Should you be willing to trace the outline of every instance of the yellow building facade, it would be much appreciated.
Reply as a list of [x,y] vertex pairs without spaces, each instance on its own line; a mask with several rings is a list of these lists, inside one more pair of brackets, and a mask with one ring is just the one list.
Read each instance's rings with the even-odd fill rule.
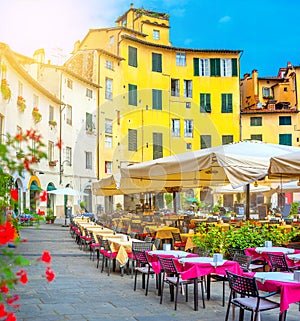
[[299,121],[299,117],[298,96],[299,90],[297,82],[297,74],[299,78],[299,68],[295,67],[288,63],[287,67],[280,69],[277,76],[271,77],[258,77],[258,70],[253,70],[251,75],[246,73],[241,81],[241,125],[242,139],[249,139],[260,140],[269,143],[296,146],[300,146],[299,137],[300,130]]
[[68,68],[73,67],[78,73],[101,85],[98,100],[97,122],[98,128],[98,174],[99,178],[118,172],[121,165],[140,162],[203,148],[240,141],[240,92],[239,88],[240,50],[209,50],[172,47],[170,40],[169,15],[132,7],[116,20],[116,26],[108,28],[90,30],[82,41],[77,43],[72,58],[67,62]]

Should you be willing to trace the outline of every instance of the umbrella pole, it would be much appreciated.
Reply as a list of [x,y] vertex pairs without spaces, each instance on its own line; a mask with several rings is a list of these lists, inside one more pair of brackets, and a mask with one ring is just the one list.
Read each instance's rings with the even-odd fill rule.
[[245,185],[246,202],[245,215],[246,213],[246,220],[249,220],[250,218],[250,184],[246,184],[248,185]]

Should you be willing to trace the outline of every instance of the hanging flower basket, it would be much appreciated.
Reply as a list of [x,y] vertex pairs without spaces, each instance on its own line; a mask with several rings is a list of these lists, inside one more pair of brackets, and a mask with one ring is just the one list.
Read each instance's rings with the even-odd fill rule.
[[8,84],[6,79],[2,79],[1,84],[1,90],[2,96],[4,100],[8,100],[9,101],[11,97],[11,89],[9,88],[9,84]]
[[17,106],[18,106],[20,112],[24,112],[25,108],[26,110],[26,105],[25,100],[22,96],[18,96],[17,102]]
[[32,115],[35,123],[37,123],[41,121],[42,117],[41,113],[39,113],[39,109],[36,107],[34,107],[32,111]]
[[56,126],[57,124],[58,123],[54,120],[49,120],[49,125],[52,126]]
[[56,160],[52,161],[49,161],[49,166],[56,166],[57,162]]

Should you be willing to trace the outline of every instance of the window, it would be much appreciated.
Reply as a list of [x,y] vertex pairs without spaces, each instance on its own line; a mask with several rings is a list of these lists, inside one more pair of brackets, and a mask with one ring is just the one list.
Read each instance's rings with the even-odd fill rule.
[[69,105],[67,105],[66,108],[66,123],[70,125],[72,125],[72,107]]
[[106,135],[105,136],[105,145],[104,143],[105,148],[110,148],[114,147],[112,145],[112,136]]
[[161,54],[153,53],[152,54],[152,71],[155,72],[162,72],[162,56]]
[[279,144],[284,145],[292,146],[292,134],[279,134]]
[[206,113],[206,112],[210,113],[211,111],[211,95],[208,93],[201,93],[200,96],[200,113]]
[[137,86],[135,85],[129,84],[128,87],[128,92],[129,90],[128,97],[128,104],[130,105],[137,106]]
[[158,30],[153,30],[153,39],[155,40],[159,40],[160,38],[160,31]]
[[184,80],[184,97],[192,98],[192,80]]
[[109,60],[106,60],[105,67],[108,69],[113,70],[113,62]]
[[176,53],[176,66],[186,66],[186,54],[184,53]]
[[86,89],[86,97],[91,98],[93,97],[93,91],[91,89],[87,88]]
[[293,124],[291,122],[291,116],[279,116],[279,125],[289,125]]
[[232,113],[233,110],[232,105],[232,94],[223,94],[221,95],[222,103],[222,108],[221,112],[224,113]]
[[198,58],[194,58],[194,76],[208,76],[210,75],[209,71],[210,73],[209,59]]
[[163,152],[162,137],[162,133],[153,133],[153,159],[155,159],[163,157]]
[[130,66],[137,67],[137,48],[129,46],[128,47],[128,63]]
[[213,76],[220,76],[220,59],[218,58],[213,58],[211,59],[210,60],[210,75]]
[[23,83],[19,81],[18,82],[18,96],[21,96],[22,98],[23,94]]
[[88,169],[92,169],[92,152],[85,152],[86,166],[85,168]]
[[161,90],[153,89],[152,90],[152,108],[156,110],[162,110],[162,92]]
[[3,143],[4,141],[4,137],[6,136],[2,135],[5,133],[3,133],[4,127],[4,118],[1,114],[0,116],[0,142]]
[[193,120],[184,120],[184,137],[193,137]]
[[179,90],[180,92],[180,84],[179,79],[171,79],[171,96],[174,96],[179,97],[180,93]]
[[33,94],[33,105],[34,107],[38,107],[39,105],[39,97],[35,94]]
[[262,135],[260,134],[254,134],[250,136],[250,139],[253,140],[262,141]]
[[233,135],[222,135],[222,145],[224,145],[229,144],[233,142]]
[[262,93],[263,97],[270,97],[271,95],[270,94],[271,92],[269,87],[262,87]]
[[109,43],[110,43],[111,46],[114,42],[114,36],[111,36],[110,39]]
[[220,60],[221,66],[221,76],[226,76],[231,77],[232,75],[232,68],[231,59],[222,59]]
[[210,148],[211,146],[211,135],[200,135],[200,147],[201,149]]
[[186,149],[189,150],[193,149],[192,148],[192,144],[191,143],[187,143],[186,145]]
[[112,100],[112,79],[106,78],[105,81],[105,99],[110,100]]
[[93,115],[91,113],[87,113],[86,111],[86,131],[88,132],[92,132],[95,128],[95,126],[93,122]]
[[54,142],[50,141],[48,141],[48,161],[54,161]]
[[178,119],[172,119],[172,136],[175,137],[180,137],[180,120]]
[[48,118],[49,121],[54,120],[54,107],[53,106],[49,106],[49,120]]
[[250,117],[250,126],[262,126],[262,117]]
[[112,120],[110,119],[105,119],[105,133],[110,134],[112,134],[113,133],[112,128]]
[[73,88],[73,81],[71,79],[67,78],[67,87],[71,89]]
[[137,151],[137,130],[132,129],[128,129],[128,150],[131,151]]
[[66,160],[70,161],[68,162],[70,163],[67,163],[70,167],[72,163],[72,148],[70,147],[66,147]]
[[112,162],[108,161],[105,161],[105,173],[110,174],[112,174]]

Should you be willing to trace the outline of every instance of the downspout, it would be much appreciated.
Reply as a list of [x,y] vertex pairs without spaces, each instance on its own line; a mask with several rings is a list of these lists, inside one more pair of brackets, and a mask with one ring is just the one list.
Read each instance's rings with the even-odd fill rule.
[[100,178],[100,149],[99,145],[100,137],[100,59],[101,55],[98,51],[98,59],[97,78],[97,83],[99,87],[98,86],[97,95],[97,104],[96,102],[97,108],[97,135],[96,133],[97,141],[97,145],[96,152],[97,150],[96,162],[97,170],[96,168],[97,174],[96,172],[97,178],[98,181]]

